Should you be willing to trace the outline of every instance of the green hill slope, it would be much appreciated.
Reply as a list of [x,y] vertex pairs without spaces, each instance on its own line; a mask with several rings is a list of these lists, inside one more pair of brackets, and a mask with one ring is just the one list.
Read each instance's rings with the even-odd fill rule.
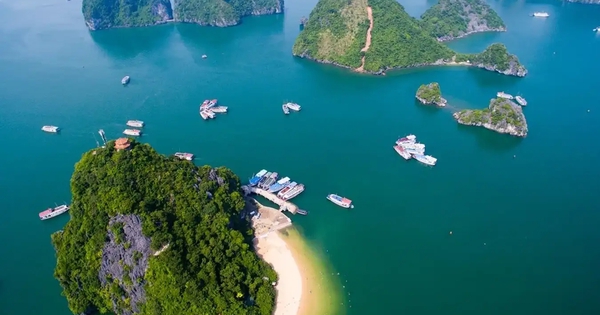
[[[455,64],[460,60],[464,66],[474,66],[508,75],[524,76],[526,71],[514,56],[509,54],[505,49],[496,51],[505,54],[502,58],[477,58],[477,54],[465,55],[454,52],[435,38],[424,22],[410,17],[396,0],[320,0],[309,16],[304,28],[297,38],[292,50],[293,55],[323,63],[328,63],[362,72],[381,74],[390,69],[415,67],[433,65]],[[506,68],[489,62],[503,59],[513,59],[512,67]],[[373,27],[370,31],[370,40],[368,44],[370,22],[368,14],[368,7],[372,10]],[[465,62],[468,60],[478,61],[473,63]]]
[[491,31],[505,31],[506,27],[503,21],[493,9],[483,0],[440,0],[437,4],[428,9],[421,17],[426,29],[435,37],[441,41],[445,41],[463,37],[471,33]]
[[52,240],[56,249],[57,263],[55,274],[61,285],[71,310],[75,313],[96,309],[103,313],[157,315],[177,314],[182,315],[214,314],[231,315],[271,315],[274,307],[274,289],[271,284],[277,277],[274,271],[253,252],[251,245],[252,231],[248,223],[240,218],[240,212],[244,206],[239,180],[230,170],[224,168],[196,167],[193,163],[159,155],[149,145],[133,142],[131,151],[115,151],[113,142],[109,142],[106,148],[86,152],[76,165],[71,181],[72,202],[70,211],[71,217],[63,231],[53,234]]

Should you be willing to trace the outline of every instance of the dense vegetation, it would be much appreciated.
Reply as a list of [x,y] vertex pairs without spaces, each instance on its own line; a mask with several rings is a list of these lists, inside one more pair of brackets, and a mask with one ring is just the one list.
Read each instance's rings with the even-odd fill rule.
[[491,100],[488,108],[480,110],[463,110],[453,114],[454,117],[460,124],[481,126],[502,133],[508,133],[517,136],[526,136],[528,131],[528,127],[521,107],[507,99],[500,98],[496,98]]
[[426,85],[425,84],[421,85],[417,91],[416,97],[422,99],[424,103],[429,104],[434,103],[438,103],[442,102],[441,90],[438,82],[434,82]]
[[425,28],[434,36],[440,40],[448,40],[460,37],[472,32],[477,32],[495,30],[505,30],[505,24],[495,11],[483,0],[440,0],[437,4],[428,9],[421,17]]
[[243,16],[252,15],[280,13],[283,11],[283,0],[175,0],[175,16],[178,21],[198,23],[202,25],[223,26],[237,25]]
[[[517,59],[506,51],[505,45],[497,44],[491,45],[483,54],[458,54],[442,44],[424,27],[425,23],[410,17],[396,0],[336,0],[320,0],[311,13],[308,20],[293,46],[293,55],[355,69],[361,65],[361,57],[365,57],[364,70],[371,73],[381,73],[388,69],[412,67],[447,63],[453,61],[470,61],[474,65],[492,71],[499,71],[505,74],[516,75],[505,70],[510,69],[511,60],[520,66]],[[369,24],[367,6],[372,8],[374,24],[371,34],[371,44],[367,52],[361,52],[366,42],[366,37]],[[499,67],[492,62],[500,61]]]
[[83,0],[82,5],[82,12],[87,25],[91,30],[103,29],[113,27],[144,26],[155,24],[172,18],[172,8],[169,0]]
[[[240,213],[244,207],[239,180],[230,170],[223,168],[213,169],[208,166],[198,168],[189,162],[157,154],[149,145],[133,142],[131,151],[115,151],[113,142],[109,142],[107,148],[88,151],[76,165],[71,181],[72,200],[70,220],[62,232],[54,233],[52,240],[57,252],[55,276],[59,281],[72,311],[78,314],[91,306],[103,313],[113,311],[118,314],[131,314],[131,287],[137,285],[144,291],[143,303],[134,305],[139,309],[138,314],[153,315],[188,315],[210,314],[233,315],[271,315],[274,304],[274,290],[270,283],[277,280],[275,272],[252,251],[250,243],[253,232],[245,220],[240,219]],[[99,270],[104,267],[107,242],[121,243],[124,248],[130,246],[131,231],[121,223],[128,215],[141,218],[140,234],[151,239],[150,248],[153,255],[147,255],[147,269],[141,269],[145,274],[136,278],[129,276],[138,261],[146,259],[141,252],[134,252],[133,265],[125,265],[122,280],[99,277]],[[157,255],[159,248],[164,250]]]
[[304,24],[304,28],[296,40],[293,49],[294,55],[307,56],[314,59],[326,61],[353,68],[360,67],[362,55],[360,51],[364,46],[366,39],[365,35],[369,26],[369,22],[366,10],[367,0],[320,0],[310,14],[308,21]]
[[462,54],[457,56],[456,61],[468,61],[473,64],[495,65],[498,70],[503,71],[509,70],[511,68],[524,68],[520,63],[517,57],[509,53],[505,45],[499,43],[495,43],[487,47],[482,53],[476,54]]

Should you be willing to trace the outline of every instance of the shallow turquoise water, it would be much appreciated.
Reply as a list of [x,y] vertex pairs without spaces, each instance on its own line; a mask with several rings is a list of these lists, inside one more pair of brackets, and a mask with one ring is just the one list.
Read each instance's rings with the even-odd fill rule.
[[[69,217],[40,222],[36,213],[54,204],[69,200],[69,177],[81,153],[95,146],[96,131],[102,127],[111,139],[119,136],[128,118],[147,121],[142,139],[166,155],[181,150],[197,154],[197,164],[226,165],[244,178],[265,167],[304,183],[308,190],[295,200],[311,214],[292,218],[312,245],[324,251],[344,284],[346,314],[543,314],[600,314],[600,301],[597,296],[600,271],[598,194],[600,149],[596,137],[600,131],[600,91],[595,85],[599,68],[600,37],[590,30],[600,24],[600,6],[568,4],[552,1],[495,1],[491,3],[508,25],[507,33],[477,35],[449,44],[461,52],[479,52],[492,42],[503,42],[530,70],[524,80],[466,68],[430,68],[392,72],[384,77],[364,76],[294,58],[290,54],[300,17],[308,15],[316,1],[287,0],[285,15],[249,18],[239,27],[219,29],[177,24],[146,28],[87,32],[80,13],[80,1],[34,0],[11,2],[0,0],[0,69],[3,77],[0,92],[0,137],[4,143],[0,159],[0,184],[5,211],[0,212],[0,314],[68,314],[68,308],[53,277],[54,257],[49,235],[63,226]],[[497,91],[522,94],[530,101],[525,110],[531,133],[523,140],[472,127],[458,126],[451,117],[452,110],[485,107]],[[427,146],[427,152],[439,159],[434,169],[403,160],[391,149],[396,136],[414,132]],[[416,105],[413,95],[419,84],[438,81],[451,106],[443,110]],[[218,98],[231,112],[212,121],[201,121],[196,109],[204,98]],[[327,193],[337,193],[353,200],[356,208],[348,212],[324,200]],[[302,111],[285,117],[281,112],[280,103],[290,100],[302,104]],[[433,1],[414,1],[405,5],[411,15],[420,15]],[[63,127],[61,135],[46,135],[38,129],[46,123]],[[528,14],[543,10],[550,12],[549,19],[532,19]],[[127,73],[133,79],[126,89],[118,82]]]

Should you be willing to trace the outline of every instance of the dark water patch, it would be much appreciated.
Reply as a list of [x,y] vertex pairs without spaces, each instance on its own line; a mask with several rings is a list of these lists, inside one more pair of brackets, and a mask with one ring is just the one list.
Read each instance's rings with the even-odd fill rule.
[[167,40],[173,32],[175,26],[171,24],[137,28],[122,28],[97,31],[90,31],[90,36],[97,45],[108,55],[114,59],[121,60],[125,60],[134,58],[142,53],[147,54],[166,47]]
[[461,125],[457,123],[457,130],[462,133],[470,134],[474,137],[479,147],[487,151],[500,152],[505,152],[513,149],[519,145],[523,140],[523,138],[516,137],[505,134],[501,134],[483,127]]

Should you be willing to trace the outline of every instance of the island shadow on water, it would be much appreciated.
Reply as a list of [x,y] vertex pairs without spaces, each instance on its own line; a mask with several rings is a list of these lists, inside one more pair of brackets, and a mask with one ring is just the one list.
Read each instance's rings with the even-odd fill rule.
[[[468,126],[457,123],[458,132],[470,134],[475,138],[479,147],[488,151],[501,152],[510,151],[519,145],[524,139],[519,137],[513,136],[506,134],[501,134],[483,127],[477,126]],[[449,118],[455,120],[452,116]]]
[[144,52],[148,52],[166,48],[167,39],[174,33],[174,25],[170,24],[160,25],[147,27],[121,28],[94,31],[90,31],[90,37],[106,54],[115,59],[132,59]]

